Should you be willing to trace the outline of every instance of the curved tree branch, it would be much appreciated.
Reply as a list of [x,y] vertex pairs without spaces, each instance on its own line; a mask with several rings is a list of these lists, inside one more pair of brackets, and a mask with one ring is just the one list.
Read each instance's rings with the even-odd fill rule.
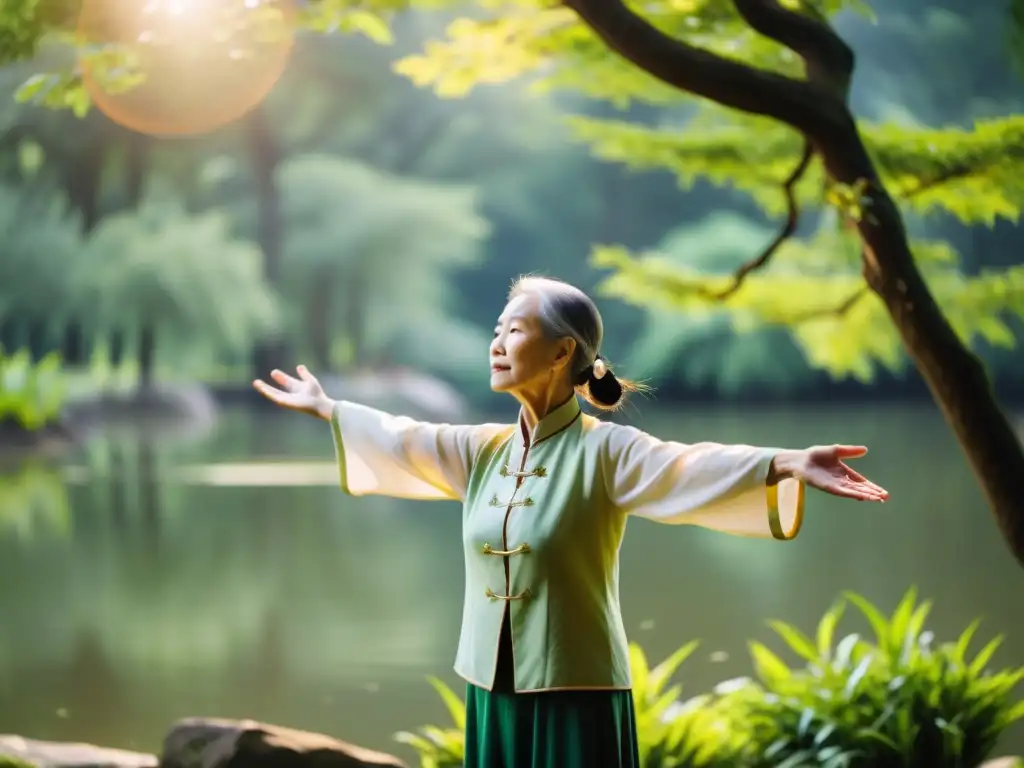
[[845,103],[854,69],[855,57],[852,50],[832,29],[824,18],[811,16],[786,8],[776,0],[734,0],[734,5],[739,13],[754,30],[790,49],[805,61],[808,81],[817,86],[823,86]]
[[727,288],[713,292],[701,292],[708,298],[720,301],[726,300],[739,290],[749,274],[762,268],[767,264],[784,242],[794,235],[798,226],[800,213],[795,193],[795,187],[806,171],[814,154],[810,142],[805,141],[803,153],[797,165],[782,186],[787,201],[788,213],[786,222],[777,236],[759,255],[740,266],[733,274],[733,281]]
[[827,318],[841,318],[848,314],[858,303],[870,293],[869,286],[863,285],[836,305],[831,307],[824,307],[795,314],[786,318],[786,324],[791,326],[805,323],[810,321]]
[[822,99],[821,90],[806,82],[750,66],[668,36],[631,10],[620,0],[564,0],[565,5],[570,8],[615,52],[635,65],[668,85],[738,110],[779,120],[808,135],[820,134],[837,121],[843,121],[846,115],[845,105],[834,99]]

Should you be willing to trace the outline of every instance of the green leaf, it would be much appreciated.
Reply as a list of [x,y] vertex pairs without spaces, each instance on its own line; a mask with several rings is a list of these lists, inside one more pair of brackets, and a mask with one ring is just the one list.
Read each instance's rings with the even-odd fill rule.
[[835,631],[845,609],[845,603],[838,602],[828,610],[819,622],[816,636],[817,654],[821,659],[826,660],[830,659]]
[[441,697],[452,719],[455,728],[459,730],[464,730],[466,722],[466,710],[465,703],[442,681],[438,678],[432,676],[427,679]]
[[663,687],[680,666],[699,646],[699,641],[692,641],[679,648],[650,671],[647,684],[651,692],[657,692]]
[[756,673],[760,679],[772,687],[790,675],[790,670],[783,661],[763,644],[755,641],[751,641],[747,644],[755,666]]
[[847,600],[855,605],[868,621],[874,631],[877,643],[881,646],[886,646],[890,633],[888,620],[876,607],[863,597],[853,592],[845,592],[844,596]]
[[958,663],[966,665],[966,653],[972,639],[980,625],[980,620],[976,619],[966,628],[960,636],[955,646],[953,657]]
[[1002,634],[998,635],[985,645],[968,667],[968,673],[974,677],[981,674],[993,655],[1003,642],[1004,638]]
[[817,656],[815,646],[807,636],[794,627],[784,622],[775,620],[768,622],[769,626],[778,634],[797,655],[810,662],[817,661]]
[[15,100],[20,103],[24,103],[33,100],[50,88],[57,82],[57,77],[51,74],[42,73],[34,75],[27,80],[19,87],[15,93]]
[[371,40],[381,45],[390,45],[395,41],[387,23],[383,18],[366,10],[354,9],[345,16],[350,28],[361,33]]
[[72,110],[76,117],[81,118],[88,114],[92,104],[89,94],[84,87],[80,86],[79,87],[68,90],[66,94],[66,103]]

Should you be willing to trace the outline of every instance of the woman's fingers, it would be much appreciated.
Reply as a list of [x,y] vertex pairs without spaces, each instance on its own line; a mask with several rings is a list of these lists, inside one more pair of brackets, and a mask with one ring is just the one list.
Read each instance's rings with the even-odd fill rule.
[[253,382],[254,388],[267,399],[276,404],[286,407],[296,407],[294,396],[269,385],[261,380],[257,380]]
[[286,389],[290,390],[294,390],[296,387],[301,386],[301,382],[297,379],[278,369],[274,369],[270,375],[276,382]]
[[888,498],[888,493],[869,482],[860,482],[849,476],[839,477],[832,475],[827,478],[820,478],[816,483],[812,478],[809,484],[818,489],[837,496],[859,500],[881,502]]
[[304,381],[310,383],[316,383],[317,380],[309,371],[304,365],[299,365],[297,368],[297,372],[300,378]]
[[280,402],[280,397],[285,394],[261,380],[258,379],[253,382],[253,387],[261,394],[268,399],[275,402]]
[[888,497],[888,492],[883,488],[848,466],[841,463],[843,469],[852,480],[862,483],[874,489],[880,493]]
[[316,399],[314,395],[315,385],[315,379],[308,383],[298,380],[275,368],[271,373],[271,377],[279,384],[280,388],[271,385],[260,379],[253,380],[253,387],[268,400],[280,406],[293,410],[310,413],[314,412]]
[[869,482],[866,477],[842,462],[839,464],[849,477],[859,482]]
[[845,494],[862,500],[873,501],[883,501],[887,498],[887,494],[881,489],[876,487],[869,483],[860,483],[852,482],[844,485],[843,490]]
[[867,446],[839,445],[835,445],[833,449],[835,451],[835,455],[840,458],[858,458],[867,454],[868,450]]
[[860,485],[839,485],[828,490],[838,496],[865,501],[873,501],[880,502],[885,500],[886,496],[871,488]]

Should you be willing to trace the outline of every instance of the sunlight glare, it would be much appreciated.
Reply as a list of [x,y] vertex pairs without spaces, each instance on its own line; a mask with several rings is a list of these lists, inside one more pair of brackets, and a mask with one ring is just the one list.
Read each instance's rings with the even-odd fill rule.
[[211,132],[245,115],[263,100],[285,71],[294,41],[294,0],[84,0],[79,21],[79,36],[85,44],[79,50],[79,63],[86,89],[97,108],[115,122],[140,133],[165,136],[201,134]]

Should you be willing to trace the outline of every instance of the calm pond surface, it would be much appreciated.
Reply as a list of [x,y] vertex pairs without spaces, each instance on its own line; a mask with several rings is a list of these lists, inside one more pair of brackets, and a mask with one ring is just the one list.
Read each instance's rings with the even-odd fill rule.
[[[58,464],[31,463],[0,477],[0,732],[156,751],[170,722],[186,715],[249,717],[318,731],[409,757],[391,738],[394,731],[430,722],[447,723],[444,708],[424,678],[435,674],[462,691],[451,669],[459,630],[463,581],[458,505],[346,498],[337,490],[329,428],[303,416],[228,411],[207,435],[174,437],[148,426],[109,431]],[[700,652],[683,666],[684,696],[749,671],[746,640],[757,637],[779,648],[764,621],[780,617],[808,631],[843,589],[857,590],[889,612],[911,584],[936,603],[930,624],[939,639],[952,639],[975,617],[984,617],[979,641],[1004,632],[1008,640],[996,660],[1001,666],[1024,664],[1024,574],[1008,554],[956,444],[938,414],[928,406],[678,410],[647,405],[624,418],[662,437],[800,447],[816,443],[863,442],[873,449],[857,466],[892,492],[892,501],[876,507],[812,495],[800,539],[788,544],[738,539],[689,527],[668,527],[641,520],[631,523],[622,554],[622,592],[627,629],[657,661],[691,638],[701,638]],[[1006,749],[1024,753],[1024,733],[1019,727],[1007,738]],[[846,631],[865,629],[849,618]]]

